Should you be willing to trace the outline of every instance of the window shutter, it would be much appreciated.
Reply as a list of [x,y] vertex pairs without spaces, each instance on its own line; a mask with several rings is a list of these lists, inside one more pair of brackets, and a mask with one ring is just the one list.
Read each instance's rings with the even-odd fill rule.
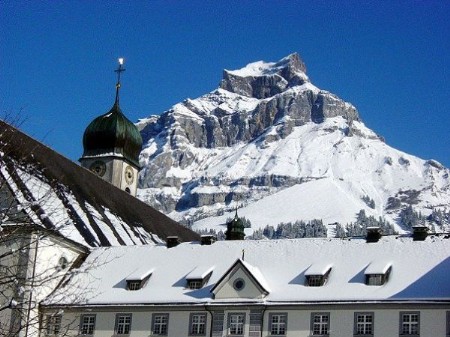
[[250,311],[249,332],[249,337],[257,337],[261,336],[261,331],[262,311],[260,310],[252,310]]
[[212,325],[213,323],[212,330],[212,337],[222,337],[223,332],[224,318],[225,316],[224,311],[217,311],[213,312],[213,320]]

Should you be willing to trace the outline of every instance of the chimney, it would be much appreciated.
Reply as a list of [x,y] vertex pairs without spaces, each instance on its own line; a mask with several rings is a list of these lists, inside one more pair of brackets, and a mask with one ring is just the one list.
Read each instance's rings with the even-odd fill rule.
[[201,238],[201,245],[209,245],[213,244],[216,240],[216,237],[213,235],[202,235]]
[[169,248],[176,247],[180,242],[178,236],[168,236],[166,239],[167,248]]
[[366,230],[367,230],[366,241],[368,243],[373,243],[378,242],[381,237],[381,234],[380,227],[367,227]]
[[424,241],[428,235],[428,232],[429,228],[425,226],[414,226],[412,227],[413,231],[413,241]]

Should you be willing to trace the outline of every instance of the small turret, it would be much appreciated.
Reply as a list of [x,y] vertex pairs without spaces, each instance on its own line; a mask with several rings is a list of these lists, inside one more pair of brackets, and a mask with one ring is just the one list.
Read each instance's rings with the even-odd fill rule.
[[225,234],[226,238],[226,240],[243,240],[245,236],[244,228],[244,224],[242,220],[238,217],[237,209],[236,207],[236,211],[235,216],[231,221],[227,223],[227,230]]

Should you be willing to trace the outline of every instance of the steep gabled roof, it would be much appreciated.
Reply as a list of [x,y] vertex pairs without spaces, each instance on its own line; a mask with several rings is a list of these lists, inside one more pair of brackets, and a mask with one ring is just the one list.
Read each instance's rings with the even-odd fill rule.
[[248,276],[260,290],[262,294],[267,295],[269,292],[269,287],[268,287],[264,277],[257,267],[253,266],[246,262],[238,258],[233,265],[229,268],[215,284],[211,289],[211,293],[216,294],[217,292],[223,284],[237,268],[241,268],[245,271]]
[[57,153],[51,149],[0,120],[0,183],[0,188],[6,194],[13,196],[16,210],[26,214],[32,223],[57,231],[67,237],[86,246],[134,245],[158,242],[170,235],[176,235],[183,241],[199,240],[199,236],[136,198],[106,182],[92,173]]

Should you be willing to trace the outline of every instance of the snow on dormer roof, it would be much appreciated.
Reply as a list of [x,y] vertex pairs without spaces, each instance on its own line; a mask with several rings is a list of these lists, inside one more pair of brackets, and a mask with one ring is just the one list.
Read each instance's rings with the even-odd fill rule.
[[319,262],[312,265],[306,270],[305,275],[305,276],[318,275],[324,276],[332,267],[332,264],[324,262]]
[[145,268],[141,268],[137,270],[129,275],[126,279],[126,281],[141,281],[145,279],[151,275],[153,273],[154,269],[152,267],[151,269]]
[[392,262],[388,262],[383,260],[378,260],[380,261],[372,261],[369,265],[365,270],[364,273],[365,275],[380,274],[384,274],[391,268],[392,264]]
[[186,277],[187,280],[199,279],[203,279],[214,270],[214,266],[208,265],[210,266],[196,266]]

